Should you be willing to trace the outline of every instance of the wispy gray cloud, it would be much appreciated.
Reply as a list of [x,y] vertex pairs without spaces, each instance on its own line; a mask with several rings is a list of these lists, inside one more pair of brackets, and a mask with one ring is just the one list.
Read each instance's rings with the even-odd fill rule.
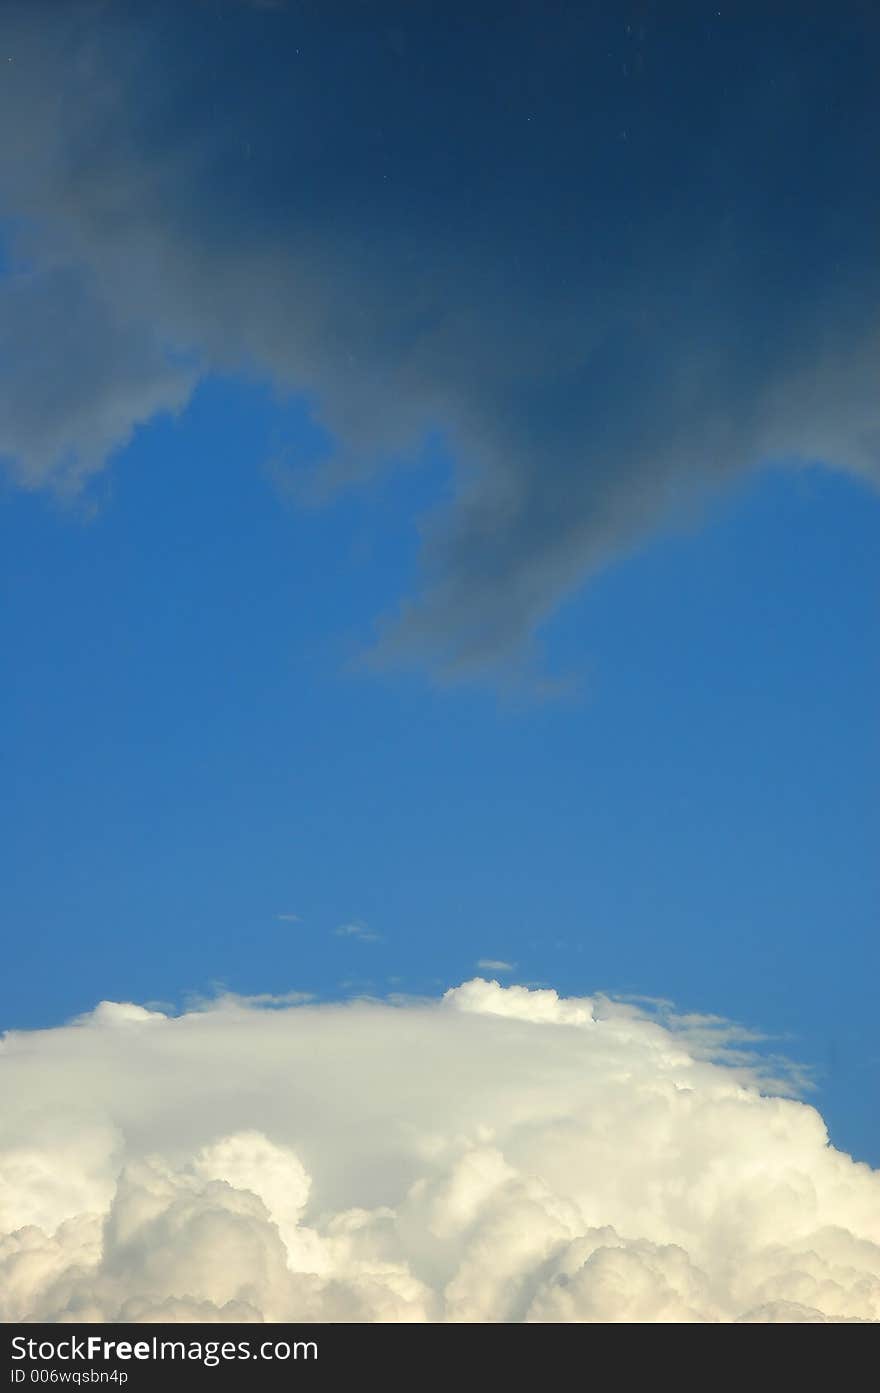
[[[443,429],[458,461],[454,498],[426,520],[420,582],[381,629],[380,660],[425,662],[452,679],[515,660],[546,615],[591,573],[729,478],[768,459],[821,461],[876,481],[880,456],[880,272],[871,230],[876,224],[875,152],[880,100],[869,55],[878,17],[855,3],[816,21],[806,42],[799,18],[704,18],[699,25],[627,25],[618,5],[582,14],[520,6],[500,38],[469,19],[455,38],[442,18],[419,6],[402,9],[392,35],[353,12],[349,30],[330,9],[305,4],[290,13],[229,8],[222,26],[195,25],[184,6],[159,7],[148,32],[136,6],[69,5],[5,7],[0,22],[6,63],[0,99],[4,209],[14,220],[9,275],[0,286],[0,451],[24,486],[74,488],[159,412],[181,410],[199,377],[212,370],[249,372],[311,396],[337,442],[335,458],[299,488],[324,496],[393,455],[415,456],[426,430]],[[493,97],[484,81],[487,65],[504,76]],[[224,71],[223,97],[206,77]]]

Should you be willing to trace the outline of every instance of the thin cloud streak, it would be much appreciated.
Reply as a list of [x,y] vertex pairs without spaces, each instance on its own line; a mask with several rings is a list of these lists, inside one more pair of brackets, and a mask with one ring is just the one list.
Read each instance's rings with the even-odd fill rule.
[[359,921],[351,921],[338,926],[334,931],[335,935],[360,941],[366,943],[374,943],[382,941],[382,935],[368,928],[368,926]]

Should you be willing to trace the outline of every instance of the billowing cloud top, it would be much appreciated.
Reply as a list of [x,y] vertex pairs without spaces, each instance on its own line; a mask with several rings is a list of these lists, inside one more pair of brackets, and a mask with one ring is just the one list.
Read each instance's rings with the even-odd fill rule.
[[321,1004],[272,1009],[226,997],[213,1006],[172,1018],[131,1005],[108,1005],[64,1028],[6,1035],[0,1055],[4,1104],[0,1145],[0,1319],[159,1320],[824,1321],[880,1319],[880,1175],[831,1147],[817,1111],[794,1098],[766,1095],[746,1066],[709,1057],[709,1038],[724,1055],[725,1029],[699,1018],[662,1022],[619,1002],[579,999],[476,979],[431,1002]]
[[820,460],[876,480],[880,455],[880,265],[876,256],[877,10],[854,2],[810,16],[739,4],[728,13],[686,0],[653,14],[643,5],[506,7],[500,24],[482,7],[391,4],[363,7],[315,0],[270,10],[237,3],[152,5],[147,27],[139,4],[65,1],[46,22],[46,5],[3,6],[0,177],[11,240],[0,296],[0,452],[25,486],[76,487],[157,412],[180,409],[205,372],[243,371],[310,397],[336,439],[336,454],[316,480],[318,491],[418,448],[427,431],[443,431],[459,460],[456,496],[427,526],[421,587],[384,631],[385,654],[421,655],[451,675],[515,655],[551,606],[602,562],[707,486],[769,458]]

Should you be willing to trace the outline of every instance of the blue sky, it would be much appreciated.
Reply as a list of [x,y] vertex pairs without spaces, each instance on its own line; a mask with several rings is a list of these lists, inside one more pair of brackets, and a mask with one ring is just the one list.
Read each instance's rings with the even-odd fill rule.
[[[5,40],[16,63],[2,98],[30,122],[28,142],[6,151],[2,514],[5,950],[0,1025],[53,1025],[105,999],[182,1003],[193,992],[435,993],[476,973],[480,959],[510,963],[506,980],[655,996],[752,1025],[812,1070],[835,1144],[880,1164],[880,1032],[876,1009],[878,710],[877,265],[868,237],[875,196],[867,180],[877,112],[857,14],[767,27],[756,9],[727,24],[712,8],[684,4],[665,26],[642,7],[543,26],[535,6],[505,32],[471,19],[452,30],[428,6],[388,7],[387,24],[332,26],[317,6],[291,12],[227,5],[213,30],[177,6],[146,36],[124,6],[98,24],[74,5],[52,36],[12,5]],[[63,72],[55,117],[33,111],[28,93]]]
[[[835,1140],[866,1158],[877,1158],[876,894],[877,500],[862,486],[826,471],[769,472],[748,477],[696,524],[656,538],[563,608],[545,633],[545,669],[579,678],[573,690],[549,701],[498,690],[445,689],[416,678],[366,674],[354,662],[412,565],[414,521],[430,485],[443,489],[443,463],[315,513],[287,507],[252,458],[276,414],[266,394],[223,381],[207,383],[179,422],[160,421],[139,434],[94,512],[16,493],[4,498],[4,650],[15,655],[15,680],[4,693],[8,803],[4,850],[9,941],[1,1007],[6,1026],[48,1025],[89,1008],[97,998],[180,1001],[222,983],[236,992],[433,992],[473,974],[480,958],[512,963],[511,980],[547,982],[569,993],[604,989],[669,997],[684,1009],[722,1013],[781,1037],[771,1047],[812,1065]],[[197,483],[211,460],[210,507]],[[334,932],[352,922],[379,939]]]

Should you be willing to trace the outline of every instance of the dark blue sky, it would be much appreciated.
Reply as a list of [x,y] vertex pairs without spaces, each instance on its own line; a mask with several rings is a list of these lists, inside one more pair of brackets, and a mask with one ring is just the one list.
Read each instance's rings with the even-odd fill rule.
[[654,995],[749,1023],[814,1070],[834,1142],[878,1163],[877,905],[878,511],[877,18],[869,8],[672,5],[204,5],[60,5],[50,26],[29,6],[3,5],[0,450],[9,468],[2,498],[4,814],[2,1026],[51,1024],[107,998],[178,1001],[219,981],[238,992],[438,992],[489,959],[511,964],[505,979]]

